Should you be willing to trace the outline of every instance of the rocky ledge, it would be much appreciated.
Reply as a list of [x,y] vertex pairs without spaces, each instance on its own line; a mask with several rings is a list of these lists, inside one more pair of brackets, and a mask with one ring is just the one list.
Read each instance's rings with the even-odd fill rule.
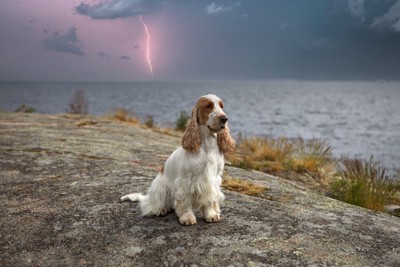
[[0,113],[0,206],[0,266],[74,266],[78,265],[105,266],[260,266],[264,265],[285,266],[324,266],[339,265],[362,266],[400,266],[400,222],[399,218],[349,205],[314,193],[295,183],[261,173],[229,167],[225,169],[231,177],[250,180],[268,188],[264,197],[253,197],[225,190],[226,200],[222,210],[222,222],[210,224],[200,219],[195,226],[188,227],[180,226],[174,213],[162,217],[141,217],[136,203],[120,203],[119,197],[130,192],[144,192],[167,157],[180,143],[179,138],[161,134],[149,129],[96,118],[88,118],[78,121],[76,117],[56,115]]

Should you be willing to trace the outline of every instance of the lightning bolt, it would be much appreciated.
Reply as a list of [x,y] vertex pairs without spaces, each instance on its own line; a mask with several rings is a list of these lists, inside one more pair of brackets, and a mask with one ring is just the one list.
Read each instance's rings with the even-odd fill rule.
[[150,35],[147,26],[143,20],[142,21],[142,16],[140,16],[140,20],[144,27],[147,37],[147,44],[146,57],[149,67],[152,79],[154,78],[153,66],[152,65],[150,55]]

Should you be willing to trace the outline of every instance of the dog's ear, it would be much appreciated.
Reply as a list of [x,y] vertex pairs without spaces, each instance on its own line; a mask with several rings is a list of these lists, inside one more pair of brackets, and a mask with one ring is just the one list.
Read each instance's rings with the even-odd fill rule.
[[231,137],[228,125],[226,125],[224,130],[220,133],[219,132],[217,136],[217,140],[218,146],[220,151],[225,154],[226,153],[233,151],[235,147],[235,140]]
[[190,151],[191,152],[197,152],[200,148],[202,143],[200,129],[198,123],[198,111],[197,107],[194,107],[192,111],[192,115],[188,123],[182,139],[182,147],[186,150]]

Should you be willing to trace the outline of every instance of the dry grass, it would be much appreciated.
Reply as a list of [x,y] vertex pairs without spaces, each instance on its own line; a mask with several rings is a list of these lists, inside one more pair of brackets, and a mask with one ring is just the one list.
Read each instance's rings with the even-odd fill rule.
[[223,188],[227,189],[228,190],[237,192],[252,196],[261,196],[261,193],[267,190],[267,188],[263,186],[257,185],[250,181],[239,179],[234,178],[228,175],[225,175],[222,184]]
[[155,132],[163,134],[170,136],[181,138],[183,137],[183,132],[175,130],[171,128],[162,128],[154,127],[151,129]]
[[283,162],[292,152],[293,146],[289,142],[287,138],[283,137],[277,138],[254,138],[243,141],[241,145],[243,149],[249,151],[251,154],[248,155],[249,159],[260,161],[266,161]]
[[308,140],[304,140],[303,138],[289,139],[285,137],[274,138],[266,137],[264,138],[258,137],[252,138],[243,138],[235,150],[235,154],[228,157],[233,166],[248,169],[252,169],[276,175],[289,180],[301,181],[305,184],[313,188],[323,191],[327,191],[327,184],[331,181],[336,179],[333,173],[332,147],[324,140],[315,138]]
[[135,124],[139,124],[140,120],[134,115],[130,114],[127,109],[123,108],[118,108],[114,110],[111,116],[111,119],[122,122],[126,122]]
[[125,123],[133,124],[138,127],[144,128],[148,128],[152,129],[152,131],[163,134],[180,138],[182,138],[184,132],[176,130],[171,127],[165,127],[165,128],[157,126],[154,121],[154,117],[150,115],[148,115],[145,117],[143,122],[141,122],[139,118],[133,113],[129,112],[127,109],[123,108],[117,108],[113,110],[111,114],[105,116],[104,118],[110,120],[117,121]]
[[298,172],[307,171],[314,172],[318,172],[320,168],[325,166],[331,162],[332,156],[332,147],[325,140],[314,138],[307,140],[302,139],[304,138],[298,137],[294,142],[295,149],[294,164],[294,169]]
[[335,198],[345,202],[363,207],[377,211],[384,211],[384,205],[394,198],[398,189],[394,183],[394,179],[392,179],[387,175],[385,169],[380,162],[376,161],[371,157],[369,160],[353,159],[346,157],[341,157],[338,161],[337,166],[337,170],[342,179],[334,183],[331,188],[331,195]]
[[253,137],[255,138],[245,139],[240,143],[236,149],[236,156],[230,158],[233,164],[240,167],[248,169],[254,169],[264,171],[279,171],[283,169],[282,165],[288,157],[292,154],[293,150],[293,145],[289,142],[287,138],[283,137],[275,138],[265,138]]
[[94,120],[86,119],[82,120],[79,120],[75,125],[79,127],[87,126],[92,125],[98,124],[98,121]]
[[272,138],[266,138],[254,137],[256,138],[243,139],[236,149],[236,155],[230,158],[233,165],[243,168],[252,169],[268,172],[293,171],[299,173],[308,172],[319,173],[321,169],[330,164],[332,160],[332,148],[325,140],[314,138],[309,140],[305,140],[300,137],[294,140],[290,140],[286,137]]

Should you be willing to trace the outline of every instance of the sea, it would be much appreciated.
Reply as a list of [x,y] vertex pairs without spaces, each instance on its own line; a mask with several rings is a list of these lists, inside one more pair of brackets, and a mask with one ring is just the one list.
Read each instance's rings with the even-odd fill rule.
[[247,137],[258,136],[319,138],[326,140],[334,148],[333,153],[336,158],[343,155],[368,159],[372,156],[383,163],[390,172],[400,168],[400,82],[392,81],[303,81],[287,80],[283,81],[251,81],[183,82],[0,82],[0,111],[12,112],[23,104],[33,107],[40,113],[51,114],[65,113],[75,90],[83,90],[88,100],[90,115],[107,115],[117,108],[124,108],[143,120],[148,116],[152,116],[157,126],[172,127],[181,111],[190,112],[199,97],[209,93],[218,95],[224,102],[226,112],[229,118],[229,125],[233,136],[241,135]]

